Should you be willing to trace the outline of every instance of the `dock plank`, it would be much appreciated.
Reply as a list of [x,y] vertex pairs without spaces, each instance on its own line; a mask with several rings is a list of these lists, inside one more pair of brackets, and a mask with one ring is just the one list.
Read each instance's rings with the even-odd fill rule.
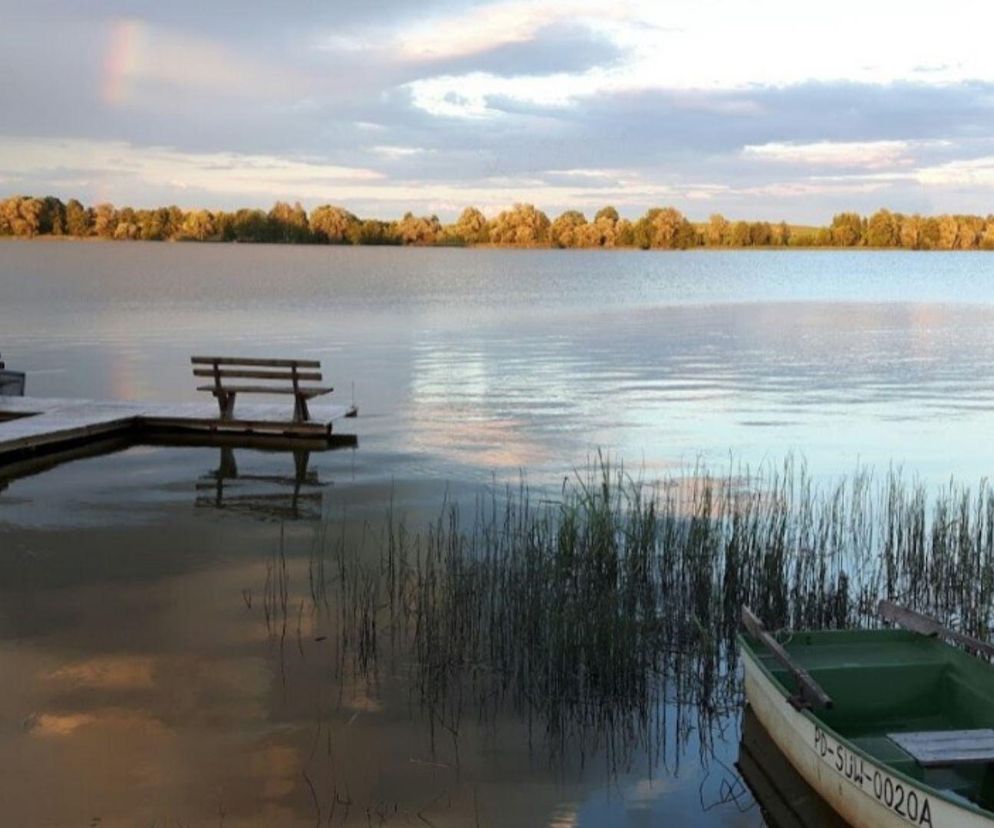
[[352,415],[351,407],[333,404],[313,405],[310,422],[292,423],[285,405],[255,403],[240,406],[238,420],[221,422],[213,400],[171,403],[108,401],[52,398],[0,397],[0,464],[30,452],[55,451],[91,439],[103,439],[109,436],[129,436],[139,443],[143,437],[155,437],[178,432],[193,432],[277,436],[283,438],[329,436],[336,421]]

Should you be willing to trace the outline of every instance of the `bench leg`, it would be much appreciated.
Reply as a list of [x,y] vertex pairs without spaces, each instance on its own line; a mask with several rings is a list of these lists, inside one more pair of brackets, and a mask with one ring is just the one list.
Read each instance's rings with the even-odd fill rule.
[[303,395],[298,395],[295,397],[294,422],[300,423],[309,421],[309,414],[307,400]]
[[304,483],[307,477],[310,451],[302,449],[295,449],[293,453],[295,468],[295,484],[298,486]]
[[216,394],[219,406],[221,420],[231,420],[233,416],[234,404],[235,406],[236,393],[228,392],[221,392]]

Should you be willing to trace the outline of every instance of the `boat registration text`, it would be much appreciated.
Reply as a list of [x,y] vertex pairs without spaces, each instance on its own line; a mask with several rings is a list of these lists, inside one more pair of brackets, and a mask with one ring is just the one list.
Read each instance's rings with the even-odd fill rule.
[[861,756],[853,752],[816,726],[814,737],[814,748],[821,758],[849,782],[913,825],[933,827],[930,802],[927,795],[888,775],[872,765],[866,764]]

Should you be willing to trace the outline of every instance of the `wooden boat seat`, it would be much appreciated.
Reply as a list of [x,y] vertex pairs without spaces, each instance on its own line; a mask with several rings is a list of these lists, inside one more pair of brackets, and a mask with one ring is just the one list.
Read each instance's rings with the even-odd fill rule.
[[925,768],[972,764],[985,764],[994,762],[994,729],[982,729],[908,732],[887,734],[889,738]]
[[880,735],[878,736],[868,736],[854,737],[850,739],[853,744],[874,758],[910,775],[914,775],[915,760],[911,757],[887,736]]

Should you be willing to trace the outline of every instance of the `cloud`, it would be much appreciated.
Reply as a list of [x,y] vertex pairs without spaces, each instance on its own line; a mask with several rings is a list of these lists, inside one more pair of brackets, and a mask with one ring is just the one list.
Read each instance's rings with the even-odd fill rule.
[[994,186],[994,156],[986,156],[977,158],[953,161],[938,165],[920,168],[915,173],[915,178],[921,184],[930,186],[983,187],[989,187]]
[[553,25],[537,30],[528,41],[501,44],[482,52],[419,64],[421,72],[428,75],[458,75],[462,73],[483,73],[503,78],[532,77],[553,74],[573,75],[598,66],[606,67],[620,65],[626,53],[606,35],[579,24],[568,23]]
[[110,23],[102,86],[104,102],[113,105],[141,103],[145,107],[162,105],[161,95],[203,93],[257,98],[281,94],[299,83],[299,78],[292,71],[240,55],[233,50],[208,39],[149,25],[139,19],[121,19]]
[[430,17],[421,24],[406,29],[396,40],[397,53],[403,60],[435,62],[441,60],[488,54],[499,48],[527,43],[539,39],[540,32],[553,33],[564,24],[568,29],[588,19],[604,21],[612,18],[622,20],[629,16],[624,3],[613,6],[586,0],[557,0],[541,3],[530,0],[504,0],[485,4],[445,16]]
[[418,147],[383,145],[378,145],[370,148],[372,152],[387,159],[401,159],[415,157],[427,152],[424,148]]
[[[136,7],[124,0],[109,0],[96,11],[87,6],[21,4],[0,29],[0,112],[0,173],[5,189],[93,197],[147,204],[158,201],[231,207],[280,198],[345,202],[357,212],[444,211],[475,202],[491,210],[520,199],[533,201],[552,212],[570,207],[591,210],[610,200],[630,214],[660,203],[802,219],[820,219],[846,197],[858,208],[863,196],[907,211],[956,191],[963,209],[987,209],[989,173],[983,159],[994,155],[994,82],[994,57],[986,43],[987,4],[966,0],[956,16],[840,0],[830,16],[799,13],[795,2],[770,1],[759,16],[751,6],[706,1],[574,0],[368,0],[359,6],[288,0],[288,6],[243,13],[235,0]],[[60,43],[47,52],[42,72],[37,61],[40,44]]]
[[320,197],[347,183],[377,181],[383,175],[370,169],[338,166],[307,159],[289,159],[285,157],[231,153],[190,153],[159,146],[138,147],[126,142],[73,140],[0,138],[0,171],[12,177],[29,177],[38,175],[61,176],[69,172],[84,173],[92,178],[125,179],[134,186],[169,187],[179,191],[186,190],[255,195],[267,194],[279,198],[292,194]]
[[745,158],[785,164],[824,167],[859,167],[869,169],[881,169],[911,165],[914,160],[910,152],[911,145],[906,141],[839,142],[822,141],[811,143],[772,142],[759,145],[748,145],[741,151]]

